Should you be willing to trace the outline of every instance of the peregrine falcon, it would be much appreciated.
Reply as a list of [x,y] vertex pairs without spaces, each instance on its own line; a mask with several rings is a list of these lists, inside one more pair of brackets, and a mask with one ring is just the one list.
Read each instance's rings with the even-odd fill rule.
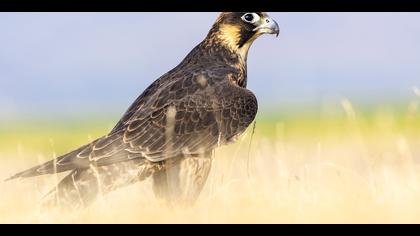
[[219,146],[233,142],[237,136],[244,132],[256,117],[258,104],[255,96],[247,87],[247,57],[250,46],[257,37],[264,34],[279,34],[278,24],[264,12],[224,12],[219,15],[204,40],[197,45],[177,66],[156,80],[136,99],[113,129],[106,135],[55,159],[12,176],[11,179],[70,171],[45,198],[45,203],[74,208],[84,207],[93,202],[98,195],[107,193],[116,189],[152,177],[153,189],[157,197],[171,203],[193,203],[201,192],[210,171],[213,150]]

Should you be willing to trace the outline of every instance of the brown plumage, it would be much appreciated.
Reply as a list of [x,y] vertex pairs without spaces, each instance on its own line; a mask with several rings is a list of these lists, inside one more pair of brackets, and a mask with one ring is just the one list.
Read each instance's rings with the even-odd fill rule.
[[72,207],[85,206],[94,200],[98,195],[153,176],[155,194],[171,202],[193,202],[198,196],[210,171],[212,151],[218,146],[231,142],[246,129],[256,116],[257,110],[257,100],[253,93],[246,88],[247,78],[246,58],[251,43],[260,35],[264,33],[278,34],[278,24],[264,13],[230,13],[221,13],[205,39],[190,52],[181,63],[151,84],[134,102],[109,134],[56,159],[17,174],[10,178],[27,177],[66,171],[72,171],[49,193],[47,202]]

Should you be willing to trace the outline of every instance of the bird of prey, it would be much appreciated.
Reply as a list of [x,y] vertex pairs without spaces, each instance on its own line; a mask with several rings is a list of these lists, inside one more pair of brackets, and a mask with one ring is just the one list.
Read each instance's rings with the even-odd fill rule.
[[70,172],[45,198],[45,203],[74,208],[89,206],[100,194],[104,194],[121,187],[152,177],[154,194],[159,198],[171,203],[193,203],[199,195],[209,174],[212,160],[212,152],[216,147],[233,142],[255,119],[257,111],[257,100],[253,93],[247,89],[247,57],[250,46],[257,37],[264,34],[279,34],[278,24],[264,12],[224,12],[219,15],[204,40],[200,43],[174,68],[156,80],[136,99],[113,129],[106,135],[55,159],[12,176],[11,179],[64,172]]

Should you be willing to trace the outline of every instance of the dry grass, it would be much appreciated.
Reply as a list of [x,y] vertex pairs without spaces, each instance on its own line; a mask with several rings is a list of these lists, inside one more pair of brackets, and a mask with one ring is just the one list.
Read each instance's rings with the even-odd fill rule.
[[[355,111],[350,102],[344,100],[340,105],[341,113],[334,119],[322,116],[313,122],[299,121],[290,122],[279,119],[274,123],[266,123],[259,119],[248,159],[250,131],[235,145],[216,150],[213,168],[203,193],[195,206],[187,209],[169,209],[161,205],[155,200],[148,181],[136,184],[114,192],[104,197],[87,209],[76,213],[40,212],[37,205],[43,194],[54,185],[55,177],[50,176],[0,183],[0,223],[7,223],[327,223],[420,223],[420,129],[417,105],[412,103],[401,115],[391,112],[377,112],[367,118]],[[0,150],[2,178],[38,162],[33,156],[43,154],[38,159],[50,159],[51,153],[28,148],[23,144],[14,149]]]

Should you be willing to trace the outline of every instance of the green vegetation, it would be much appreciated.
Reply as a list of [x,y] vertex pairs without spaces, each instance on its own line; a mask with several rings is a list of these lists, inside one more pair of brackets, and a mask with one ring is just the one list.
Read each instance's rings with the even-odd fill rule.
[[[389,132],[398,132],[402,135],[415,136],[420,134],[420,113],[413,108],[398,107],[393,109],[368,109],[347,111],[339,107],[335,109],[315,111],[308,111],[278,112],[273,109],[258,115],[255,135],[259,137],[275,138],[279,135],[284,138],[299,138],[303,140],[313,140],[326,137],[347,136],[349,129],[356,127],[366,135],[372,135],[379,134],[384,131]],[[0,123],[0,151],[14,152],[23,149],[48,155],[57,154],[62,154],[105,134],[111,130],[117,119],[112,118],[94,118],[90,120],[77,119],[73,120],[68,119],[54,120],[23,120]]]

